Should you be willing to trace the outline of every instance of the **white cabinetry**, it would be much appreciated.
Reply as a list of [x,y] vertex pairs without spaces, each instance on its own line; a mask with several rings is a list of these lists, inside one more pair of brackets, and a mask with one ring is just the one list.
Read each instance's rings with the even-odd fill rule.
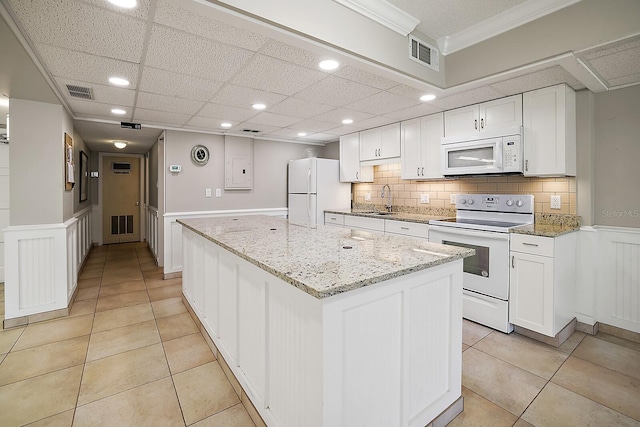
[[400,156],[400,122],[360,132],[360,161],[374,161],[382,159],[396,158]]
[[554,337],[576,316],[574,307],[576,279],[575,264],[576,233],[571,233],[554,238],[516,234],[512,234],[510,252],[511,258],[510,281],[509,322],[513,324],[547,336]]
[[428,224],[412,222],[392,220],[385,219],[384,222],[385,229],[385,233],[399,234],[401,235],[421,238],[428,239],[428,231],[429,227]]
[[363,229],[367,230],[372,231],[384,232],[385,229],[384,224],[384,219],[373,218],[369,217],[346,215],[344,219],[344,223],[345,227]]
[[377,232],[395,234],[426,239],[428,239],[428,234],[429,226],[425,223],[406,221],[402,221],[389,219],[343,214],[337,214],[325,212],[325,225],[337,226],[355,229],[360,229]]
[[401,122],[401,162],[402,166],[401,175],[402,179],[412,179],[416,180],[425,179],[438,179],[442,178],[440,160],[441,139],[444,135],[444,117],[443,112],[431,115]]
[[345,135],[340,137],[340,182],[373,182],[373,166],[360,166],[360,162],[359,133]]
[[575,176],[576,172],[576,102],[575,91],[566,85],[562,84],[525,93],[523,97],[524,139],[525,176]]
[[324,220],[325,225],[339,226],[340,227],[344,226],[344,215],[340,214],[328,213],[325,212],[324,216],[325,222]]
[[445,137],[453,137],[467,135],[482,132],[493,131],[503,128],[508,128],[516,126],[522,126],[523,122],[523,110],[522,112],[523,101],[522,94],[516,95],[478,104],[447,111],[444,113],[445,133]]

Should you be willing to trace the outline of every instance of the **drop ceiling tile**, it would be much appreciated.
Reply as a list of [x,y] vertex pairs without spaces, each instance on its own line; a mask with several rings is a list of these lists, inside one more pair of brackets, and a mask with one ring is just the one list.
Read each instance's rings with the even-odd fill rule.
[[340,136],[360,131],[362,128],[357,127],[350,125],[351,126],[342,125],[342,126],[325,131],[324,133],[329,134],[334,134],[332,135]]
[[[214,40],[253,51],[257,51],[269,39],[261,35],[223,22],[226,16],[223,12],[218,12],[211,8],[204,5],[191,5],[187,8],[175,4],[175,0],[160,0],[157,5],[154,22],[209,39]],[[215,19],[217,14],[220,19]]]
[[574,77],[561,66],[555,66],[549,68],[512,78],[503,81],[490,84],[490,87],[506,95],[512,95],[540,88],[554,85],[566,82],[570,86],[575,89],[584,87],[585,86]]
[[241,122],[249,119],[259,113],[256,110],[243,108],[234,107],[217,104],[207,103],[198,114],[200,116],[235,122]]
[[12,1],[11,5],[18,18],[32,41],[102,56],[136,63],[140,63],[145,35],[145,22],[123,14],[117,13],[80,2],[66,2],[55,0],[35,0],[33,1]]
[[[243,122],[231,128],[230,132],[241,135],[248,136],[254,135],[255,136],[261,136],[268,133],[275,131],[279,129],[279,127],[260,124],[249,122]],[[252,130],[256,130],[260,132],[244,132],[245,129]]]
[[617,53],[632,49],[636,49],[640,48],[640,36],[637,36],[629,38],[613,43],[609,44],[585,51],[580,53],[580,56],[588,60],[592,60],[604,56],[608,56]]
[[299,137],[298,135],[301,131],[293,129],[287,128],[282,128],[276,130],[272,132],[269,132],[267,136],[276,138],[280,138],[294,140],[301,139],[304,137]]
[[289,128],[309,133],[325,132],[331,129],[338,127],[335,123],[331,123],[323,122],[310,119],[293,124],[289,126]]
[[412,99],[386,92],[381,92],[369,97],[368,97],[347,105],[348,108],[373,114],[374,115],[380,115],[401,109],[408,108],[420,104],[420,101],[416,99]]
[[148,67],[144,67],[142,74],[142,78],[140,84],[140,90],[145,92],[204,101],[211,99],[218,90],[222,87],[222,83],[215,81],[159,69]]
[[335,142],[339,141],[339,136],[325,133],[315,133],[311,135],[310,134],[309,138],[316,141],[328,143],[329,142]]
[[295,97],[301,99],[340,107],[345,105],[373,95],[381,91],[380,90],[362,84],[330,75],[296,94]]
[[601,76],[607,80],[611,80],[633,75],[637,74],[640,69],[640,45],[639,47],[616,51],[608,55],[589,60],[592,68]]
[[82,0],[86,3],[89,3],[95,6],[103,8],[121,14],[145,20],[148,16],[150,0],[137,0],[137,5],[135,8],[127,9],[116,6],[104,0]]
[[226,85],[211,99],[211,103],[234,106],[244,108],[249,108],[255,103],[264,103],[269,109],[270,106],[278,103],[286,98],[286,96],[270,92],[244,87],[232,85]]
[[260,125],[267,125],[279,127],[286,127],[303,120],[300,118],[287,116],[275,114],[268,112],[262,112],[251,118],[251,122]]
[[406,85],[401,84],[386,90],[388,92],[405,97],[415,100],[419,100],[420,97],[428,93],[435,93],[441,91],[438,89],[431,90],[429,89],[421,89]]
[[53,76],[91,83],[104,84],[108,82],[108,78],[112,76],[117,76],[126,78],[131,82],[136,82],[138,74],[138,65],[132,63],[69,50],[40,44],[36,44],[36,49],[49,70]]
[[343,119],[350,119],[357,123],[364,120],[374,117],[374,115],[360,111],[344,108],[337,108],[328,112],[315,116],[314,119],[315,120],[321,121],[329,123],[335,123],[336,126],[340,126]]
[[466,90],[460,92],[449,96],[438,98],[430,103],[433,105],[446,110],[456,108],[486,101],[499,98],[505,96],[500,92],[488,86],[483,86],[478,88]]
[[313,52],[274,40],[269,40],[266,44],[260,51],[260,53],[271,57],[276,58],[312,69],[318,69],[318,63],[324,58]]
[[398,85],[398,83],[389,79],[380,76],[359,68],[350,65],[346,65],[339,68],[333,75],[382,90],[386,90]]
[[76,86],[87,87],[91,89],[94,96],[94,101],[99,103],[116,105],[121,106],[133,107],[135,96],[135,90],[117,87],[101,85],[79,81],[60,78],[55,78],[61,93],[71,100],[76,98],[70,97],[66,85],[72,85]]
[[277,59],[262,55],[255,55],[247,64],[232,80],[231,82],[237,85],[249,87],[287,95],[291,95],[324,78],[326,74],[319,71],[313,70],[297,65]]
[[230,46],[198,37],[158,25],[154,25],[151,34],[147,51],[146,65],[153,67],[199,77],[216,81],[226,81],[236,73],[251,57],[253,53],[247,50]]
[[370,118],[365,120],[355,122],[353,125],[358,125],[356,126],[364,129],[368,129],[382,126],[400,121],[389,117],[379,116],[374,116]]
[[223,132],[227,130],[227,129],[220,126],[221,121],[210,117],[194,116],[185,124],[185,127],[204,129],[211,130],[219,131]]
[[136,108],[134,114],[134,120],[138,122],[154,124],[164,126],[182,126],[189,120],[191,116],[183,114],[142,109],[143,108]]
[[183,114],[191,116],[197,113],[203,106],[205,102],[199,101],[194,101],[186,99],[154,94],[143,92],[139,92],[137,100],[136,107],[144,109],[153,110]]
[[334,106],[307,101],[292,97],[290,97],[268,109],[271,112],[295,117],[310,118],[334,109]]
[[421,103],[421,104],[405,109],[390,112],[384,115],[389,118],[397,120],[405,120],[413,118],[420,117],[436,113],[442,111],[442,109],[436,106],[431,103]]
[[[79,116],[90,117],[96,115],[96,116],[107,117],[112,120],[116,121],[127,120],[131,117],[132,109],[133,108],[129,107],[111,104],[105,104],[94,101],[76,99],[67,97],[66,100],[75,115]],[[111,113],[111,109],[115,107],[123,108],[126,111],[126,115],[116,115]]]
[[640,83],[640,73],[635,73],[637,74],[633,74],[626,76],[609,80],[608,81],[610,85],[610,89],[615,88],[619,87],[618,86],[634,84],[638,84],[639,81]]

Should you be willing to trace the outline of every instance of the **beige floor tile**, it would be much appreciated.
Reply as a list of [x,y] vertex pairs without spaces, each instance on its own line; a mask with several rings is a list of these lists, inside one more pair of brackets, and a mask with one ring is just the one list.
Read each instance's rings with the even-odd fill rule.
[[11,329],[0,330],[0,353],[8,353],[12,348],[18,339],[24,331],[26,327],[19,327]]
[[182,301],[182,297],[173,298],[155,301],[151,303],[156,319],[164,317],[187,312],[187,309]]
[[162,341],[167,341],[184,336],[193,334],[199,332],[199,329],[188,313],[183,313],[175,315],[164,317],[156,320]]
[[133,280],[142,280],[143,278],[142,274],[139,269],[134,272],[123,272],[116,274],[105,274],[102,276],[102,280],[101,284],[104,286],[105,285],[115,284]]
[[81,289],[93,287],[102,285],[101,284],[101,280],[102,280],[101,276],[99,277],[88,279],[79,279],[78,282],[78,288]]
[[242,388],[240,384],[224,359],[221,355],[218,355],[217,360],[225,375],[232,386],[237,395],[240,396],[242,395]]
[[91,298],[93,299],[88,299],[80,301],[74,301],[69,314],[69,317],[75,317],[94,313],[96,308],[97,298]]
[[548,380],[552,377],[569,355],[556,349],[517,334],[512,334],[508,335],[500,333],[493,333],[488,335],[474,345],[475,349],[482,351],[504,361]]
[[82,272],[78,277],[79,281],[80,280],[95,278],[101,277],[103,273],[103,269],[101,268],[96,268],[92,269],[89,269],[85,271]]
[[192,425],[194,427],[254,427],[255,425],[252,421],[247,412],[242,404],[238,404]]
[[100,425],[121,426],[183,426],[184,422],[173,384],[170,378],[164,378],[147,384],[142,385],[112,396],[78,407],[74,421],[74,426],[96,426]]
[[94,361],[86,363],[78,398],[78,407],[86,404],[148,383],[169,376],[169,371],[163,349],[161,344],[155,344],[150,346],[141,348],[118,354]]
[[140,268],[142,272],[143,270],[143,273],[148,272],[161,272],[163,271],[163,267],[158,267],[155,261],[152,256],[151,258],[150,256],[145,258],[140,258],[139,256]]
[[194,334],[167,341],[163,343],[170,370],[174,374],[214,361],[215,358],[209,347],[199,332]]
[[115,284],[107,285],[101,285],[99,297],[114,295],[116,294],[132,292],[146,290],[146,288],[144,280],[133,280],[131,281],[126,281]]
[[87,348],[89,340],[89,335],[79,337],[31,348],[25,350],[10,352],[0,366],[0,386],[45,374],[74,366],[83,364],[87,353]]
[[640,380],[621,374],[577,357],[571,356],[554,376],[551,381],[554,383],[617,411],[640,421]]
[[75,410],[70,410],[63,412],[41,420],[29,424],[25,427],[71,427],[72,425]]
[[463,352],[467,349],[471,347],[463,343],[462,346],[462,350]]
[[624,329],[610,325],[599,323],[599,331],[606,334],[618,336],[619,337],[633,342],[640,343],[640,333]]
[[535,426],[637,426],[639,423],[626,416],[571,391],[554,384],[550,382],[524,413],[522,418]]
[[469,347],[463,354],[462,382],[464,386],[519,417],[547,382],[544,379],[530,373],[477,350]]
[[119,308],[128,307],[145,303],[149,303],[148,295],[146,290],[141,290],[139,291],[129,292],[99,297],[96,308],[96,312],[100,312]]
[[182,284],[176,284],[174,285],[164,286],[164,287],[148,289],[149,297],[151,301],[156,301],[164,299],[173,298],[178,297],[182,295]]
[[617,344],[624,347],[638,351],[640,351],[640,343],[635,342],[631,341],[608,334],[600,332],[594,337],[596,338],[613,343]]
[[557,349],[568,354],[572,353],[575,349],[582,341],[587,335],[586,333],[580,331],[576,331]]
[[57,319],[48,322],[29,324],[14,346],[13,351],[23,350],[29,348],[90,334],[93,321],[93,315],[86,315],[70,318],[68,317]]
[[4,354],[0,354],[0,364],[2,363],[5,358],[7,354],[6,353]]
[[75,300],[76,301],[80,301],[88,299],[92,299],[97,298],[100,290],[100,286],[93,286],[95,287],[79,288]]
[[150,304],[147,303],[134,306],[121,308],[102,312],[96,313],[93,328],[93,333],[121,327],[148,321],[154,319]]
[[469,346],[473,346],[477,342],[489,334],[493,332],[493,330],[489,328],[479,324],[463,319],[463,333],[462,342]]
[[212,362],[172,376],[187,426],[239,403],[240,401],[217,362]]
[[74,408],[82,374],[84,368],[80,365],[0,387],[0,412],[2,419],[2,425],[6,427],[22,425],[49,417]]
[[164,275],[163,271],[143,271],[143,275],[145,279],[145,280],[152,279],[163,279]]
[[501,426],[510,427],[513,425],[517,418],[516,416],[463,386],[462,393],[464,400],[464,411],[448,424],[449,427],[464,427],[468,426],[479,427],[483,426],[490,427],[497,427]]
[[168,280],[160,279],[145,279],[146,285],[148,289],[161,287],[173,285],[181,285],[182,283],[182,278],[175,278],[171,279],[166,279]]
[[[537,427],[533,425],[521,418],[519,418],[513,426],[514,427]],[[567,427],[569,427],[568,425]]]
[[87,362],[92,361],[120,353],[155,344],[160,342],[160,336],[154,319],[149,321],[95,333],[91,334],[87,355]]
[[245,409],[249,415],[256,427],[267,427],[260,415],[246,394],[242,390],[241,397],[241,401]]
[[583,341],[572,354],[572,355],[620,373],[634,378],[640,380],[640,352],[621,346],[617,344],[592,337],[586,337]]

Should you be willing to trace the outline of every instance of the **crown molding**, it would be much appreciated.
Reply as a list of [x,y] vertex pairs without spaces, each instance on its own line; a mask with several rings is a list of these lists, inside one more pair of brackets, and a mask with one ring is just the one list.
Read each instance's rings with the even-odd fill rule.
[[441,54],[445,55],[450,54],[491,38],[525,24],[581,1],[582,0],[529,0],[517,6],[516,6],[477,24],[467,29],[450,36],[441,37],[437,41]]
[[366,17],[379,23],[403,36],[407,36],[418,25],[420,21],[402,10],[384,0],[333,0],[336,2],[355,11]]

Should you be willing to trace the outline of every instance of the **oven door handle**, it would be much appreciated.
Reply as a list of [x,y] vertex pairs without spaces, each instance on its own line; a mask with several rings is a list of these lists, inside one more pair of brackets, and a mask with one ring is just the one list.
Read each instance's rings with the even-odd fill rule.
[[456,227],[445,227],[434,225],[430,225],[430,232],[440,233],[447,234],[463,236],[483,238],[495,240],[509,240],[509,233],[504,233],[481,231],[477,230],[454,228]]

